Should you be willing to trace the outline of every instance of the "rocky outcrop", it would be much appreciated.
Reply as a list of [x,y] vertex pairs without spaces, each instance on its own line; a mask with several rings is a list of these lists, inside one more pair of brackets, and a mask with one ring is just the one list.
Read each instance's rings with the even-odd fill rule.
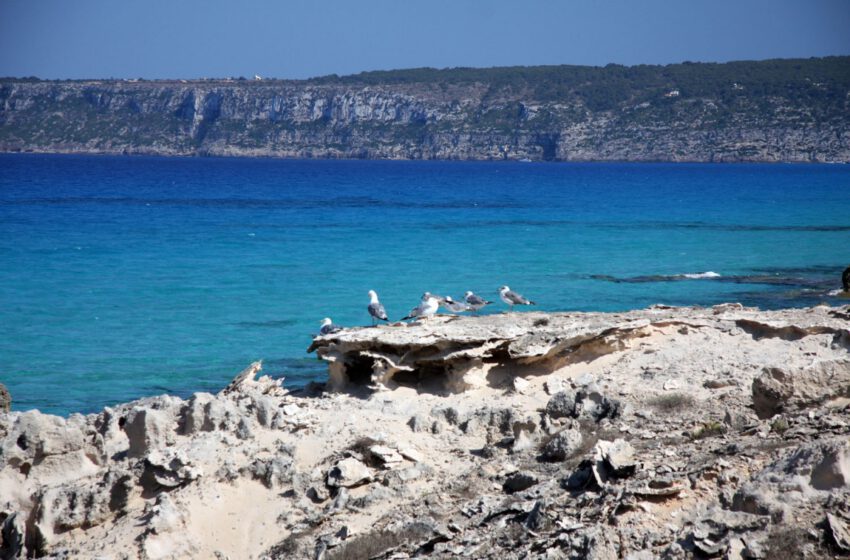
[[425,72],[419,80],[405,73],[298,81],[273,80],[127,81],[101,80],[54,82],[0,79],[0,151],[333,158],[586,161],[742,161],[849,162],[847,57],[826,59],[641,68],[637,69],[564,67]]
[[0,412],[6,412],[10,410],[11,406],[11,396],[7,388],[2,384],[0,384]]
[[[850,402],[842,369],[849,359],[847,307],[764,312],[732,304],[708,308],[653,308],[625,313],[505,314],[465,318],[436,317],[419,323],[346,330],[315,339],[313,347],[329,365],[332,383],[289,392],[281,381],[261,376],[261,363],[251,364],[218,394],[198,393],[187,400],[166,396],[144,399],[85,416],[56,417],[33,411],[0,413],[0,557],[93,557],[108,552],[118,558],[385,558],[396,557],[705,558],[827,557],[847,552],[850,517]],[[775,393],[781,405],[757,403]]]
[[[790,312],[763,312],[738,306],[719,306],[709,309],[681,309],[659,306],[652,309],[620,314],[534,313],[490,315],[485,320],[475,317],[439,316],[409,326],[401,323],[370,328],[352,328],[316,338],[308,350],[329,363],[330,388],[342,390],[355,383],[394,388],[400,383],[415,386],[434,386],[438,389],[459,392],[533,375],[548,374],[568,365],[591,361],[620,351],[661,329],[679,328],[685,331],[712,329],[738,336],[745,333],[757,338],[776,337],[794,340],[821,334],[829,336],[832,344],[850,348],[846,321],[826,311],[803,318]],[[588,381],[578,392],[555,396],[547,406],[555,417],[616,418],[620,404],[603,396]],[[809,376],[834,379],[835,395],[840,394],[846,384],[847,362],[820,364]],[[813,398],[801,378],[799,390]],[[822,387],[824,379],[817,379],[812,386]]]
[[841,361],[819,362],[809,367],[797,369],[777,367],[766,368],[764,372],[754,380],[752,385],[753,403],[756,413],[763,418],[768,418],[788,409],[801,409],[834,399],[843,398],[850,398],[850,361]]

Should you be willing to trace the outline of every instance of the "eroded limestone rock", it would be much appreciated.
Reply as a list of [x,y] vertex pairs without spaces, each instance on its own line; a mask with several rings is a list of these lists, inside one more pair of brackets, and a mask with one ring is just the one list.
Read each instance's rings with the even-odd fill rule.
[[752,388],[753,405],[760,418],[768,418],[787,409],[795,409],[804,408],[837,397],[850,397],[850,360],[821,362],[806,368],[783,368],[775,367],[765,368],[762,374],[753,381]]

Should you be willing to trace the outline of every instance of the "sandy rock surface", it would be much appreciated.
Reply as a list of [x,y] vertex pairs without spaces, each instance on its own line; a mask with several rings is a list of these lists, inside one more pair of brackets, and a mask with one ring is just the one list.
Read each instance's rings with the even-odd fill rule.
[[829,558],[850,552],[850,306],[766,312],[731,304],[709,308],[654,308],[626,313],[517,313],[464,318],[436,317],[418,324],[346,330],[314,340],[312,349],[329,364],[329,383],[291,392],[252,364],[217,395],[198,393],[187,400],[166,396],[143,399],[87,416],[54,417],[36,411],[0,413],[0,557],[111,558],[402,558],[425,555],[440,558],[774,558],[782,551],[792,557]]

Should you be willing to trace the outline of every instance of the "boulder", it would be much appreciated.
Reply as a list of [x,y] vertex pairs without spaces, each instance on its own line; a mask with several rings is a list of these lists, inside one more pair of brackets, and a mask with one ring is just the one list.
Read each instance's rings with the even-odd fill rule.
[[604,395],[596,387],[590,387],[579,391],[576,395],[576,411],[579,417],[585,417],[598,422],[604,418],[616,418],[621,414],[622,405],[618,400],[610,399]]
[[598,388],[591,384],[573,393],[569,391],[562,391],[551,397],[546,406],[545,412],[551,418],[586,418],[597,422],[605,418],[617,418],[621,412],[621,403],[614,399],[610,399],[601,393]]
[[254,479],[259,479],[269,489],[280,487],[292,479],[293,469],[293,461],[291,456],[287,454],[278,454],[270,458],[264,459],[257,459],[252,462],[248,470]]
[[545,411],[548,416],[555,419],[560,418],[571,418],[576,416],[576,395],[570,391],[562,390],[552,396],[547,403]]
[[536,474],[529,472],[520,472],[512,475],[507,478],[503,485],[504,491],[509,494],[525,490],[539,483],[539,479]]
[[333,487],[353,487],[373,481],[373,474],[371,469],[360,461],[354,458],[349,457],[340,461],[333,467],[329,471],[327,475],[327,485]]
[[634,449],[628,442],[622,439],[617,439],[611,442],[602,441],[597,444],[597,452],[601,452],[601,457],[603,458],[610,473],[616,476],[627,476],[635,471],[637,463],[634,457]]
[[774,367],[764,368],[763,373],[752,382],[752,397],[754,409],[760,418],[765,419],[784,411],[809,407],[833,398],[850,396],[850,361],[843,360],[817,362],[814,366],[798,369]]
[[541,451],[541,459],[548,461],[563,461],[580,451],[583,440],[581,432],[578,430],[570,428],[557,433],[544,445]]

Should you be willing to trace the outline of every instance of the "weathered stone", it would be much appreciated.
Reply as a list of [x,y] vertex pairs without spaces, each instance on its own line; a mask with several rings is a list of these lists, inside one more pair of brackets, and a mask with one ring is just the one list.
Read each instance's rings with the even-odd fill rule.
[[423,461],[424,457],[422,453],[413,447],[409,445],[402,444],[398,446],[398,451],[401,456],[411,461],[418,463]]
[[850,441],[846,438],[836,438],[803,444],[786,457],[768,466],[759,477],[765,480],[771,479],[777,474],[793,475],[806,477],[810,485],[817,490],[832,490],[850,486]]
[[369,448],[369,455],[373,458],[381,465],[388,467],[401,463],[404,459],[396,450],[386,446],[380,445],[374,445]]
[[520,472],[514,474],[507,478],[503,485],[504,490],[509,494],[525,490],[539,483],[539,479],[535,474],[527,472]]
[[419,433],[432,431],[432,426],[434,425],[434,421],[421,414],[417,414],[408,420],[407,424],[413,432]]
[[163,448],[173,440],[173,434],[170,417],[163,411],[148,408],[136,407],[127,415],[123,428],[129,440],[128,457],[143,457],[153,450]]
[[0,413],[4,412],[8,412],[11,408],[12,399],[10,394],[7,388],[0,382]]
[[31,464],[44,461],[47,457],[64,455],[84,451],[88,446],[85,435],[79,427],[69,423],[61,417],[43,414],[36,410],[23,412],[16,417],[9,429],[9,433],[4,442],[1,456],[2,460],[14,467],[19,467],[26,463]]
[[576,395],[576,412],[579,417],[586,417],[598,422],[604,418],[616,418],[620,415],[621,409],[621,403],[615,399],[610,399],[604,395],[597,389],[590,387],[580,390]]
[[717,378],[715,379],[711,379],[704,382],[703,385],[705,388],[714,389],[718,389],[735,386],[738,384],[732,379],[726,378]]
[[581,448],[583,441],[582,435],[580,431],[575,429],[565,429],[555,435],[546,443],[541,451],[541,459],[549,461],[563,461],[569,458],[578,452]]
[[7,517],[3,522],[0,528],[0,557],[4,560],[20,559],[27,558],[27,549],[25,545],[25,525],[24,521],[18,512],[14,512]]
[[759,560],[767,558],[768,554],[765,548],[765,540],[755,535],[748,535],[745,540],[745,547],[741,554],[743,558],[755,560]]
[[514,377],[512,384],[514,392],[522,394],[529,390],[530,386],[530,382],[525,379],[521,377]]
[[163,450],[155,449],[146,454],[145,460],[146,474],[161,486],[171,488],[183,485],[202,476],[203,470],[194,466],[187,456],[185,451],[169,449]]
[[279,400],[270,396],[260,395],[253,399],[254,405],[256,409],[257,420],[260,425],[266,427],[272,427],[276,416],[279,411]]
[[347,458],[338,462],[334,467],[329,470],[327,477],[327,482],[328,486],[337,487],[352,487],[373,481],[373,474],[370,468],[356,459],[352,458]]
[[214,429],[213,423],[209,420],[207,411],[210,404],[215,398],[211,393],[195,393],[189,400],[182,413],[181,428],[182,433],[189,435],[202,431],[210,431]]
[[622,439],[617,439],[613,441],[601,441],[597,443],[594,452],[596,457],[603,459],[608,470],[611,475],[619,477],[628,476],[636,470],[637,463],[634,457],[634,449],[628,442]]
[[544,382],[544,389],[548,395],[554,395],[564,390],[564,380],[558,377],[552,377]]
[[265,459],[257,459],[252,462],[249,470],[254,478],[261,480],[267,488],[278,488],[291,480],[293,462],[291,457],[285,454],[276,454],[275,456]]
[[837,397],[850,397],[850,361],[821,361],[807,368],[796,369],[771,367],[765,368],[762,374],[752,382],[752,395],[754,408],[760,418],[768,418],[787,409],[801,409]]
[[419,463],[415,465],[407,468],[395,469],[386,473],[382,482],[388,487],[397,489],[404,488],[408,482],[419,479],[426,476],[431,472],[431,468],[423,463]]
[[845,553],[850,552],[850,530],[847,523],[831,513],[827,513],[827,528],[832,541],[839,550]]
[[469,434],[492,428],[497,429],[500,433],[507,434],[513,434],[513,424],[518,421],[524,421],[524,418],[518,418],[517,414],[512,408],[506,407],[488,407],[490,406],[476,409],[462,420],[460,426],[463,432]]
[[575,394],[569,391],[560,391],[551,397],[547,403],[545,413],[552,418],[561,418],[576,417],[576,398]]
[[306,492],[307,496],[315,503],[320,503],[328,499],[330,495],[325,485],[315,485],[308,488]]

